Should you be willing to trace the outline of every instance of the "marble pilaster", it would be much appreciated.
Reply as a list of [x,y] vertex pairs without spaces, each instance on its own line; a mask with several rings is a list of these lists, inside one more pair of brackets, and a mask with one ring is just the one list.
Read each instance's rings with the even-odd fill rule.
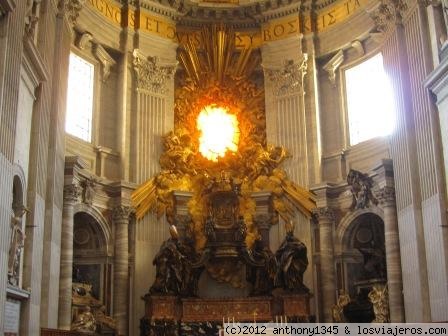
[[129,217],[132,210],[130,207],[121,205],[114,208],[113,213],[113,219],[115,227],[115,246],[114,269],[114,298],[113,296],[114,317],[117,323],[117,330],[120,335],[127,335],[129,327],[128,320],[129,296],[128,297],[129,287]]
[[[174,128],[174,73],[176,69],[176,51],[177,45],[171,41],[154,37],[139,40],[138,49],[133,51],[132,56],[128,56],[132,62],[134,76],[130,76],[134,90],[132,95],[133,103],[136,107],[136,113],[132,112],[137,126],[132,132],[136,135],[132,146],[135,153],[131,159],[132,171],[130,175],[136,183],[142,183],[154,176],[160,170],[159,159],[163,149],[160,138]],[[135,256],[135,265],[140,265],[133,279],[133,294],[134,310],[131,323],[131,334],[139,334],[139,320],[144,312],[144,306],[141,295],[147,291],[155,276],[155,268],[146,260],[153,260],[159,249],[161,244],[169,235],[164,218],[159,221],[155,215],[149,214],[137,221],[135,227],[135,245],[130,247]]]
[[332,308],[335,303],[336,283],[334,255],[333,230],[334,222],[334,214],[332,209],[328,207],[322,207],[315,210],[314,214],[318,221],[320,244],[320,271],[323,312],[323,322],[332,322]]
[[404,310],[402,290],[403,290],[401,264],[400,247],[398,225],[397,215],[395,201],[395,192],[394,187],[384,186],[376,196],[380,203],[380,205],[384,212],[385,247],[386,251],[387,276],[387,280],[389,296],[389,301],[390,321],[394,323],[399,323],[404,322]]
[[78,201],[80,195],[81,189],[78,185],[74,184],[64,185],[64,198],[62,219],[61,240],[61,255],[60,262],[61,266],[60,271],[59,294],[58,328],[65,330],[70,330],[71,325],[72,283],[73,255],[73,241],[74,219],[74,206]]
[[[307,54],[302,52],[302,34],[297,34],[284,39],[266,42],[261,48],[262,64],[264,72],[264,79],[266,119],[266,142],[285,147],[291,157],[283,163],[283,167],[291,180],[306,189],[310,184],[309,154],[308,149],[309,120],[306,109],[304,85],[309,63]],[[311,226],[309,220],[302,213],[296,213],[294,219],[295,225],[294,234],[300,238],[306,246],[311,246]],[[277,248],[285,235],[284,229],[281,224],[276,231],[272,232],[270,241],[271,249]],[[313,276],[314,272],[312,264],[304,275],[304,284],[313,290],[314,281]]]

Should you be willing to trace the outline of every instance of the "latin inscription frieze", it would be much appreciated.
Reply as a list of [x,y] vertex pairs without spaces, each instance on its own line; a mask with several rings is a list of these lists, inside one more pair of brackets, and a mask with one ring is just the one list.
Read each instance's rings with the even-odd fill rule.
[[[257,47],[263,43],[282,39],[303,33],[318,32],[324,31],[346,20],[355,13],[356,13],[368,3],[368,0],[346,0],[317,12],[313,20],[310,13],[302,16],[303,23],[299,21],[299,15],[295,14],[285,18],[271,21],[265,24],[258,30],[236,32],[236,38],[235,43],[238,48],[253,47]],[[144,10],[139,10],[135,11],[131,9],[121,7],[118,2],[110,0],[88,0],[87,2],[91,8],[114,24],[124,27],[131,27],[151,34],[155,34],[168,39],[176,41],[181,44],[185,44],[188,41],[192,41],[196,46],[200,46],[200,32],[191,30],[178,31],[174,22],[152,14]]]

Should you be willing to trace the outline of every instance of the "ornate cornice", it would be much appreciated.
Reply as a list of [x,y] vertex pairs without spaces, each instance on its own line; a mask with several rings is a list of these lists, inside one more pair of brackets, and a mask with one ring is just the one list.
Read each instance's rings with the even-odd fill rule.
[[298,0],[264,0],[236,5],[231,1],[218,3],[189,0],[141,0],[139,3],[140,7],[163,16],[173,19],[184,25],[193,26],[214,22],[221,20],[231,21],[234,28],[244,28],[255,27],[258,23],[287,16],[299,12],[302,2]]
[[79,185],[75,184],[68,184],[70,185],[65,185],[63,191],[64,203],[74,203],[78,202],[80,196],[82,191],[82,189]]
[[303,54],[303,58],[299,61],[295,62],[294,60],[285,60],[284,65],[280,68],[277,69],[263,66],[266,78],[272,83],[273,87],[273,92],[275,96],[280,96],[293,93],[298,93],[303,87],[303,79],[306,73],[307,69],[307,54]]
[[129,220],[130,215],[134,212],[134,209],[133,208],[129,206],[120,205],[113,208],[112,216],[114,220],[122,221],[126,221]]
[[137,79],[137,88],[145,90],[155,93],[164,94],[167,90],[167,81],[173,78],[177,64],[171,65],[162,65],[158,58],[149,56],[146,58],[136,49],[133,53],[134,58],[133,63]]
[[387,206],[385,207],[391,206],[395,206],[396,202],[395,193],[395,187],[385,186],[377,191],[375,195],[379,202],[381,206]]
[[335,220],[335,215],[333,209],[329,207],[322,207],[318,208],[315,208],[313,211],[313,216],[318,220],[316,221],[320,222],[324,220],[332,222],[336,221]]

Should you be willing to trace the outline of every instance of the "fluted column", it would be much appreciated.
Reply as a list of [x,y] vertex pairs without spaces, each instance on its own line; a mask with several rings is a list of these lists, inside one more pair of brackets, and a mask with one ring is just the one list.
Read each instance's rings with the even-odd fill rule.
[[64,186],[64,199],[62,219],[61,240],[60,276],[59,289],[59,302],[58,323],[59,329],[70,330],[71,322],[72,287],[73,250],[74,213],[74,206],[77,202],[81,190],[79,186],[75,184],[72,184]]
[[391,322],[399,323],[400,322],[404,322],[404,309],[402,289],[403,288],[402,281],[401,261],[399,236],[397,214],[395,200],[395,191],[394,187],[384,186],[377,195],[380,205],[384,212],[385,247],[386,250],[387,280],[389,296],[389,309]]
[[119,335],[128,335],[128,313],[129,301],[128,297],[129,287],[129,237],[128,233],[129,225],[129,217],[131,212],[131,208],[127,206],[118,206],[113,211],[113,217],[115,228],[115,240],[114,275],[114,295],[113,299],[114,309],[114,317],[117,323],[117,330]]
[[314,214],[318,220],[320,248],[320,271],[323,312],[323,322],[332,322],[332,308],[335,303],[336,283],[335,270],[334,255],[333,234],[334,214],[332,209],[328,207],[324,207],[320,208],[317,208]]

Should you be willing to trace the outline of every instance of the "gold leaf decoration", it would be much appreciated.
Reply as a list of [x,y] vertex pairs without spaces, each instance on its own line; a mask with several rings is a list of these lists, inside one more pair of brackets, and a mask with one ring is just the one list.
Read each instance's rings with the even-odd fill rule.
[[[175,129],[163,138],[164,151],[160,158],[161,172],[138,188],[132,196],[137,218],[141,218],[149,211],[155,211],[159,216],[166,214],[169,222],[173,223],[173,204],[172,191],[176,190],[192,192],[189,209],[197,251],[205,247],[204,219],[206,212],[205,195],[214,187],[230,190],[231,184],[240,186],[239,207],[247,228],[246,243],[249,248],[257,238],[258,233],[253,221],[255,213],[255,203],[251,196],[256,191],[272,191],[274,207],[281,217],[288,221],[293,218],[297,210],[310,217],[316,202],[313,194],[290,181],[284,171],[278,167],[290,156],[285,148],[266,145],[266,132],[264,102],[264,91],[249,79],[253,71],[259,64],[261,58],[251,49],[237,51],[234,44],[235,38],[233,30],[223,25],[214,25],[201,31],[203,49],[198,50],[190,40],[185,44],[179,54],[180,62],[184,70],[184,83],[176,90],[175,107]],[[211,105],[221,106],[237,117],[240,133],[237,153],[228,152],[216,162],[210,161],[203,157],[198,150],[200,134],[196,125],[198,116],[204,107]]]

